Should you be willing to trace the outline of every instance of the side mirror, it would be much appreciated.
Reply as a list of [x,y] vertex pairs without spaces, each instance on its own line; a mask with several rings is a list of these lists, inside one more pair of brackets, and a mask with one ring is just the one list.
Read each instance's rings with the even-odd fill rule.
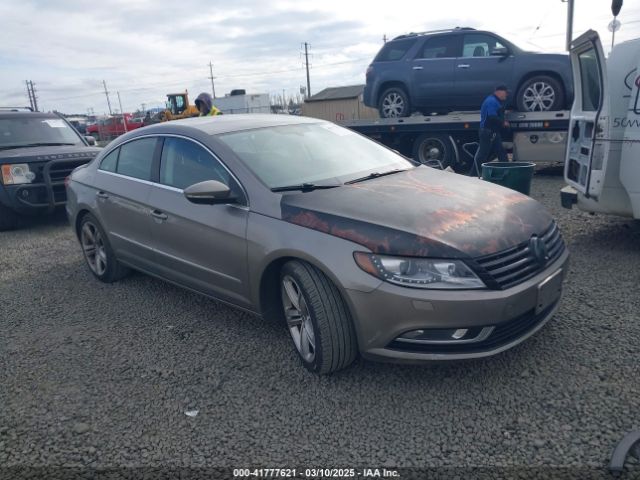
[[97,143],[95,137],[90,135],[86,135],[88,136],[84,136],[84,137],[89,145],[92,146],[96,146]]
[[508,56],[510,53],[508,48],[504,47],[498,47],[490,50],[490,56]]
[[206,204],[210,205],[236,203],[238,198],[232,196],[230,188],[226,185],[218,181],[212,180],[207,180],[190,186],[184,190],[184,196],[191,202],[197,204]]

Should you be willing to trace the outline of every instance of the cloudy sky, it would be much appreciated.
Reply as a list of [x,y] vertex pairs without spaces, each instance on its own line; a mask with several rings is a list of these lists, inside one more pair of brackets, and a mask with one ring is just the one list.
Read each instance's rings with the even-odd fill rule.
[[[294,96],[306,82],[302,53],[304,41],[310,43],[311,63],[311,92],[316,93],[325,87],[364,83],[364,73],[369,62],[382,45],[384,35],[390,38],[407,32],[463,26],[492,30],[524,47],[541,51],[563,51],[566,20],[566,4],[559,0],[396,0],[392,1],[300,0],[180,0],[102,0],[95,2],[64,0],[3,0],[0,4],[0,105],[29,105],[24,80],[33,80],[41,109],[81,114],[92,108],[98,115],[107,112],[107,104],[101,81],[106,80],[113,107],[118,108],[116,92],[120,92],[123,109],[129,111],[163,104],[166,93],[187,90],[194,96],[201,91],[211,91],[208,63],[213,62],[216,95],[220,96],[235,88],[243,88],[252,93]],[[589,28],[598,30],[608,50],[611,40],[607,27],[612,18],[609,0],[576,0],[574,30],[577,35]],[[637,1],[625,0],[620,17],[622,28],[616,35],[616,42],[640,35],[640,5]]]

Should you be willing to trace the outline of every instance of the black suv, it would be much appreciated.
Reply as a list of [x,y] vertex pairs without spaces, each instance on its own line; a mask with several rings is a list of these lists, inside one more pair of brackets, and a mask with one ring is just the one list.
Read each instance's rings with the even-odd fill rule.
[[573,96],[571,67],[568,55],[535,53],[524,51],[495,33],[468,28],[455,29],[408,34],[397,37],[385,44],[368,68],[364,93],[364,104],[378,110],[382,118],[409,116],[415,109],[426,113],[456,110],[478,110],[483,100],[499,84],[506,84],[511,93],[508,107],[523,111],[561,110],[570,105]]
[[51,212],[57,207],[66,204],[66,195],[64,181],[74,168],[90,161],[101,149],[89,145],[95,142],[80,135],[63,117],[56,114],[33,112],[28,109],[1,108],[0,113],[0,231],[12,229],[18,225],[22,215]]

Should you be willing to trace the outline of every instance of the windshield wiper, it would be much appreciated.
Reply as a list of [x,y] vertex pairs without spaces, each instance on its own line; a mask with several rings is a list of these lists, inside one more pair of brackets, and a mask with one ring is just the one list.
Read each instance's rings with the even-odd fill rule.
[[42,146],[64,146],[69,145],[70,147],[77,144],[73,143],[49,142],[40,142],[36,143],[22,144],[16,145],[12,145],[0,146],[0,150],[26,148]]
[[322,185],[318,185],[311,183],[302,183],[302,184],[286,186],[271,188],[271,192],[281,192],[301,190],[302,191],[309,191],[321,189],[327,189],[343,186],[339,184]]
[[371,179],[378,178],[384,176],[393,174],[406,171],[406,169],[395,169],[390,171],[379,173],[381,172],[373,172],[363,177],[358,178],[345,182],[345,184],[352,184]]

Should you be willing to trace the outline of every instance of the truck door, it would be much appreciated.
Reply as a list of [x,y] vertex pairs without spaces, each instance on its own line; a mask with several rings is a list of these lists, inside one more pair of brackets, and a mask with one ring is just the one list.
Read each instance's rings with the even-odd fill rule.
[[597,32],[590,30],[575,40],[572,45],[571,58],[575,94],[568,134],[564,176],[567,183],[587,197],[598,197],[602,190],[609,151],[606,139],[609,129],[609,100],[605,59],[601,43]]
[[[474,110],[479,109],[484,99],[493,92],[496,86],[501,83],[510,85],[512,81],[514,62],[514,56],[500,40],[492,35],[483,33],[470,33],[464,35],[461,54],[454,63],[454,87],[458,104]],[[505,53],[496,54],[496,50],[501,50]]]
[[460,39],[458,35],[440,35],[427,39],[412,62],[412,83],[413,87],[412,96],[415,100],[416,106],[437,107],[446,107],[451,105],[454,81],[454,63],[460,49]]

